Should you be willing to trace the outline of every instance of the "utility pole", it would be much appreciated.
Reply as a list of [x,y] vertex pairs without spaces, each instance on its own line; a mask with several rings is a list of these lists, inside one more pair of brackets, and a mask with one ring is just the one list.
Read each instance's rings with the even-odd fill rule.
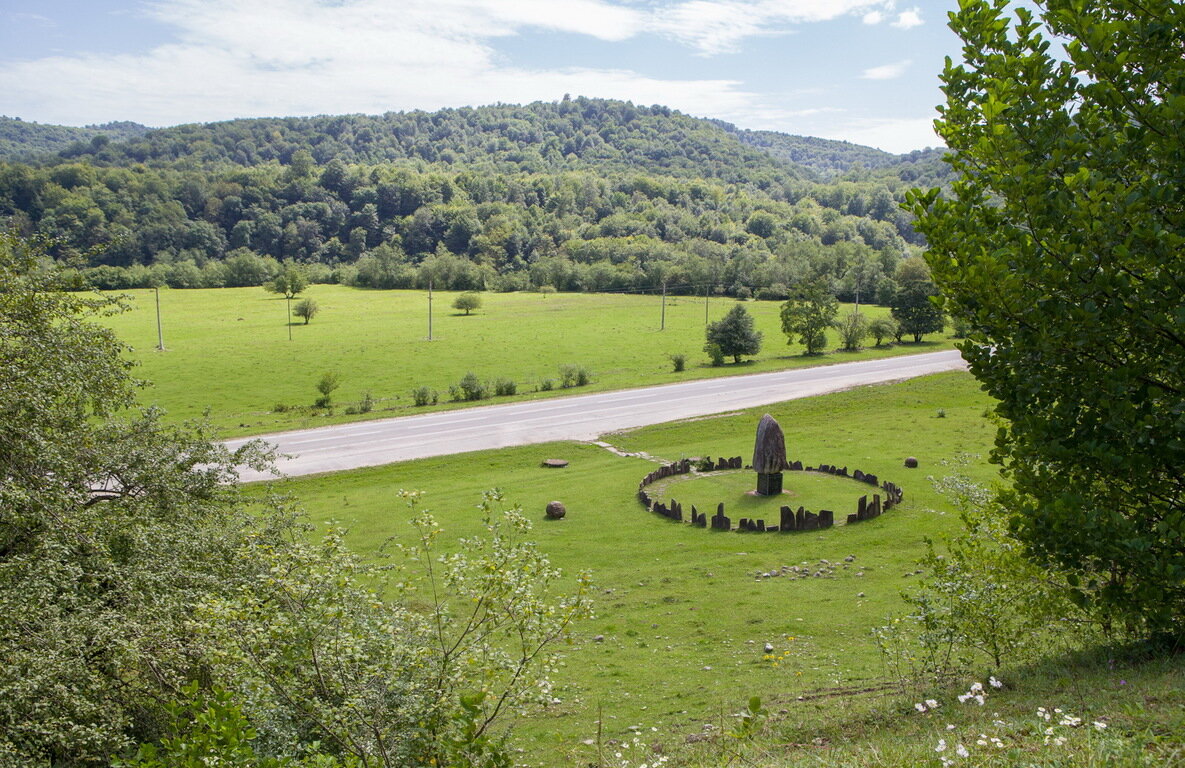
[[665,279],[662,285],[663,292],[662,297],[662,304],[661,317],[660,330],[665,330],[665,308],[667,285]]
[[159,286],[154,286],[156,305],[156,315],[158,331],[158,344],[157,349],[163,352],[165,348],[163,342],[163,332],[161,320],[161,314],[159,290]]
[[288,337],[289,341],[292,341],[292,334],[291,311],[291,293],[286,293],[287,312],[288,320]]
[[432,323],[433,282],[433,278],[429,275],[428,298],[428,339],[430,342],[433,338]]
[[708,325],[709,319],[709,285],[705,283],[705,326]]

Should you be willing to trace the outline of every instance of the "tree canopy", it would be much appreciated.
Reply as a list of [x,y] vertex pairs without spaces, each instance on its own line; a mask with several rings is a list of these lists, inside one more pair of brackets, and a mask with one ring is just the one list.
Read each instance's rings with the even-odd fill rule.
[[825,281],[817,280],[799,287],[781,309],[781,318],[783,331],[787,336],[787,343],[792,343],[796,337],[805,348],[805,354],[811,355],[819,353],[826,346],[826,331],[835,326],[838,309],[838,302]]
[[742,356],[756,355],[760,350],[762,334],[755,330],[753,318],[741,303],[736,303],[721,320],[709,324],[706,330],[706,344],[718,347],[722,355],[733,357],[735,363],[739,363]]
[[[965,42],[963,63],[949,63],[942,76],[947,100],[936,127],[952,151],[947,159],[959,176],[949,196],[920,192],[911,199],[931,248],[927,258],[950,313],[965,320],[971,332],[961,347],[973,373],[993,397],[1004,420],[995,455],[1013,486],[1002,498],[1014,515],[1013,530],[1033,558],[1063,571],[1078,602],[1147,631],[1181,633],[1185,604],[1185,374],[1185,205],[1185,97],[1185,6],[1172,0],[1095,3],[1050,0],[1039,4],[1040,18],[1000,0],[963,0],[951,26]],[[1054,41],[1065,41],[1065,55],[1055,54]]]

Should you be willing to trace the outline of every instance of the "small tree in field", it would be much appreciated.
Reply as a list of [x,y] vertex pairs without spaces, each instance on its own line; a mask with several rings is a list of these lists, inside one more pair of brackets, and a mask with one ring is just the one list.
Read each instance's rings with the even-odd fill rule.
[[834,326],[838,308],[838,302],[828,286],[822,281],[815,281],[798,288],[783,306],[781,312],[782,326],[790,344],[796,336],[806,349],[804,354],[811,355],[818,354],[826,344],[826,330]]
[[857,351],[869,333],[869,322],[866,316],[858,311],[853,311],[842,318],[838,325],[844,351]]
[[739,363],[742,356],[758,354],[761,344],[762,334],[754,329],[754,320],[742,305],[736,304],[724,318],[709,325],[706,331],[706,349],[713,345],[717,346],[723,356],[732,356],[735,363]]
[[310,320],[318,314],[319,310],[318,304],[314,299],[306,298],[297,303],[294,309],[294,314],[304,320],[304,324],[309,324]]
[[481,298],[477,293],[469,291],[461,294],[455,299],[452,305],[454,309],[461,310],[467,315],[481,306]]
[[340,376],[336,371],[324,373],[316,385],[317,390],[322,394],[317,400],[315,405],[320,408],[326,408],[330,406],[331,395],[340,385]]
[[264,285],[265,289],[269,292],[279,294],[290,300],[303,291],[308,285],[308,279],[304,269],[291,262],[287,262],[275,277]]

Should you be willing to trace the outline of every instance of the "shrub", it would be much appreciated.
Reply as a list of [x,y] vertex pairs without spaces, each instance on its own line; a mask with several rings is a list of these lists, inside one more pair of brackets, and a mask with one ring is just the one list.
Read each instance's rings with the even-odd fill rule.
[[865,315],[855,310],[841,318],[838,326],[844,350],[851,351],[857,350],[869,333],[869,322]]
[[674,372],[682,372],[685,370],[686,360],[686,355],[681,353],[668,355],[673,365]]
[[719,344],[709,343],[705,345],[704,350],[709,356],[713,367],[719,367],[724,365],[725,360],[725,356],[723,351]]
[[560,384],[561,388],[568,388],[587,385],[591,380],[591,374],[585,367],[576,365],[561,365],[559,369],[560,377]]
[[303,319],[306,326],[319,312],[319,305],[314,299],[306,298],[298,302],[293,308],[293,314]]
[[870,322],[868,329],[868,333],[875,339],[875,343],[878,347],[882,345],[883,340],[898,336],[899,327],[896,321],[892,317],[878,317]]
[[554,389],[555,383],[554,379],[544,379],[540,382],[539,391],[550,391]]
[[1025,651],[1040,653],[1058,633],[1081,633],[1090,629],[1070,602],[1062,574],[1028,560],[1009,531],[1005,511],[990,501],[990,492],[957,475],[938,482],[939,489],[960,509],[966,530],[949,543],[949,553],[939,555],[932,544],[920,564],[927,575],[920,580],[917,591],[905,597],[910,605],[909,617],[875,631],[879,645],[901,677],[936,677],[988,663],[997,669],[1004,663],[1017,663]]
[[335,371],[330,371],[323,374],[316,386],[321,395],[315,402],[316,407],[321,408],[328,408],[330,404],[332,392],[336,390],[340,385],[340,375]]
[[494,384],[495,394],[499,396],[511,396],[516,394],[517,390],[517,385],[515,381],[502,378],[500,378]]
[[490,391],[488,385],[480,380],[474,373],[468,372],[461,380],[456,388],[450,388],[454,400],[476,401],[490,397]]

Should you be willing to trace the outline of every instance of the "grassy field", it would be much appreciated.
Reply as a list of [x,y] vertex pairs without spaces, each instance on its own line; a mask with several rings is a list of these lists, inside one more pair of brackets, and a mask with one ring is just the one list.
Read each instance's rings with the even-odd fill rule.
[[[483,307],[468,317],[450,308],[456,294],[436,292],[432,342],[427,341],[427,293],[412,291],[371,291],[317,284],[303,294],[319,302],[321,313],[309,324],[288,325],[284,300],[257,288],[161,291],[161,311],[166,351],[159,353],[153,291],[131,291],[133,310],[108,321],[122,339],[133,347],[138,376],[154,383],[141,394],[142,403],[162,406],[173,420],[199,417],[208,409],[211,423],[226,437],[425,411],[412,405],[411,390],[424,385],[439,392],[441,408],[452,407],[447,391],[469,371],[490,382],[502,378],[516,382],[519,399],[667,383],[695,378],[755,372],[949,348],[952,342],[935,334],[926,342],[805,358],[799,345],[788,345],[780,329],[779,302],[746,303],[765,339],[761,354],[742,364],[712,368],[703,352],[705,307],[703,298],[667,298],[666,330],[660,330],[660,298],[653,296],[590,294],[482,294]],[[592,371],[593,383],[575,390],[558,390],[560,365],[581,365]],[[319,395],[315,387],[324,372],[341,375],[332,411],[310,407]],[[735,302],[713,297],[706,308],[710,320],[720,319]],[[346,408],[354,409],[369,392],[374,409],[364,414],[346,414]],[[674,374],[670,354],[687,355],[687,371]],[[537,391],[545,379],[556,381],[556,391]],[[885,308],[863,307],[871,317],[886,313]]]
[[[476,505],[483,490],[496,486],[537,521],[532,533],[543,551],[569,574],[591,569],[596,585],[596,617],[577,626],[556,681],[559,703],[518,724],[521,765],[641,767],[666,754],[670,766],[937,766],[964,744],[970,765],[1107,766],[1182,765],[1185,716],[1185,660],[1180,656],[1142,658],[1139,650],[1051,648],[1047,660],[1018,660],[997,672],[1006,684],[981,707],[956,700],[976,678],[921,690],[895,687],[869,632],[904,610],[901,594],[915,582],[927,537],[939,540],[961,528],[958,518],[931,480],[958,473],[989,485],[997,476],[985,459],[995,430],[984,414],[990,403],[967,374],[951,373],[860,389],[750,411],[657,426],[604,436],[617,449],[669,460],[701,455],[748,456],[759,416],[767,409],[783,424],[789,457],[858,467],[903,486],[906,502],[872,521],[820,531],[785,534],[713,533],[646,513],[633,496],[638,482],[656,463],[591,445],[562,443],[460,455],[282,482],[277,487],[300,498],[314,521],[346,524],[353,548],[370,552],[390,537],[412,541],[409,512],[395,495],[399,489],[419,489],[443,526],[443,545],[481,530]],[[787,472],[786,489],[807,508],[851,503],[868,488],[853,481]],[[725,501],[735,523],[746,497],[751,472],[676,480],[685,504],[697,493]],[[744,741],[728,735],[750,696],[759,696],[769,714],[756,738]],[[569,514],[561,521],[544,521],[543,508],[552,498],[565,501]],[[571,465],[558,471],[539,466],[547,457],[567,458]],[[932,697],[939,709],[921,714],[913,705]],[[1082,718],[1085,728],[1059,725],[1065,713]],[[1036,707],[1064,710],[1045,722]],[[917,470],[902,466],[910,454],[921,462]],[[794,567],[822,575],[793,577]]]
[[[590,568],[597,586],[597,617],[582,624],[566,656],[557,694],[563,702],[526,724],[521,732],[532,759],[541,765],[585,761],[600,706],[604,708],[605,738],[628,738],[631,726],[678,741],[758,695],[777,709],[787,707],[806,691],[879,685],[884,670],[868,631],[902,606],[899,591],[908,585],[927,537],[940,537],[958,524],[928,478],[963,471],[986,483],[995,475],[984,459],[994,430],[983,417],[988,401],[967,374],[948,374],[783,404],[769,409],[785,428],[789,456],[807,461],[846,464],[894,480],[905,489],[906,502],[874,521],[801,534],[714,533],[670,522],[643,510],[634,496],[638,480],[656,464],[584,444],[554,444],[425,460],[280,483],[300,499],[316,521],[335,520],[349,527],[351,543],[360,550],[372,549],[390,536],[409,536],[408,513],[395,496],[397,489],[420,489],[445,529],[446,541],[479,530],[475,506],[483,489],[496,486],[539,521],[534,532],[542,550],[569,573]],[[614,446],[672,460],[691,455],[747,455],[760,410],[607,435]],[[868,485],[789,472],[785,480],[799,502],[815,510],[836,492],[854,502]],[[570,512],[562,522],[544,522],[542,508],[550,499],[564,500]],[[827,572],[823,576],[761,578],[757,574],[796,568]],[[540,468],[542,458],[568,458],[570,466],[560,471]],[[904,469],[906,455],[918,457],[921,469]],[[946,463],[948,458],[967,455],[965,467]]]

